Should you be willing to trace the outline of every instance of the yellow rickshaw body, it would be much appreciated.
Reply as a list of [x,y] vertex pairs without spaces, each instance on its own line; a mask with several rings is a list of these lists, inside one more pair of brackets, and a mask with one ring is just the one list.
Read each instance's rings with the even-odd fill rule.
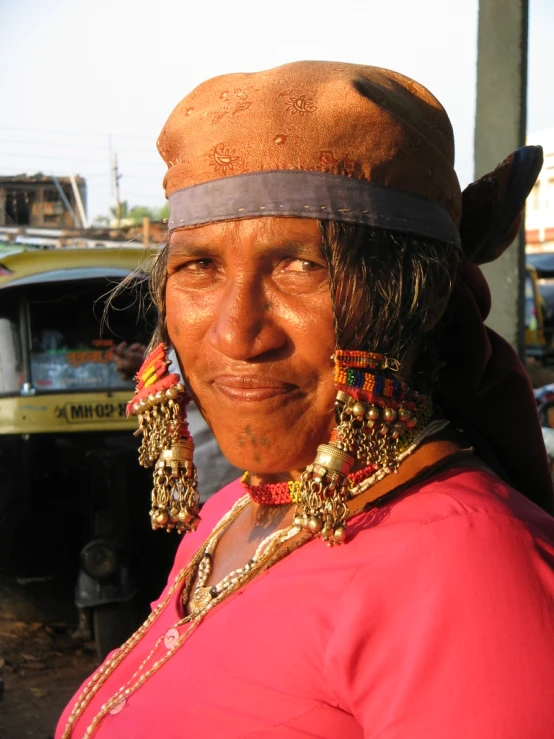
[[[126,390],[103,388],[43,392],[35,387],[32,394],[18,393],[0,393],[0,435],[19,435],[51,433],[62,434],[83,432],[132,431],[136,426],[136,419],[126,417],[126,405],[132,395],[132,388]],[[137,269],[146,272],[158,249],[146,249],[141,246],[98,246],[85,248],[67,247],[42,249],[16,245],[0,246],[0,296],[6,295],[5,291],[46,282],[54,283],[103,275],[115,283]],[[102,351],[98,350],[87,355],[71,352],[72,361],[94,360],[93,353],[101,357]],[[79,320],[75,315],[68,320]]]

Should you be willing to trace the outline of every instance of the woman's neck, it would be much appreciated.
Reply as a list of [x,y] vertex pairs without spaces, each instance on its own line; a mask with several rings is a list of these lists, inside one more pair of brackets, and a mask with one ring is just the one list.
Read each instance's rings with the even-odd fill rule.
[[281,482],[296,481],[300,480],[303,470],[304,469],[291,469],[291,470],[275,473],[250,473],[250,478],[251,484],[256,486],[277,483]]

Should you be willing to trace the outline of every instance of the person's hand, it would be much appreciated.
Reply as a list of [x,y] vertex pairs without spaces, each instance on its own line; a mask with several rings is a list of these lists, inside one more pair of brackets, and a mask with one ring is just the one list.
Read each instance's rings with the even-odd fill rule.
[[116,370],[124,380],[128,380],[132,379],[139,369],[144,360],[146,349],[145,345],[138,343],[134,343],[130,346],[124,341],[113,348],[113,354]]

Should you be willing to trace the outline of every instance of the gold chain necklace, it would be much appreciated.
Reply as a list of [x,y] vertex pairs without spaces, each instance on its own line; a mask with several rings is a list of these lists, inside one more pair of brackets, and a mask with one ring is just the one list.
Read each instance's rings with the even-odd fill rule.
[[[156,607],[140,627],[93,675],[79,696],[67,722],[66,726],[62,735],[62,739],[70,739],[75,724],[98,691],[123,660],[134,648],[165,608],[178,588],[195,572],[198,564],[204,552],[205,543],[195,554],[189,564],[178,573],[165,598]],[[215,534],[232,522],[249,502],[248,496],[243,496],[220,521],[211,534]],[[101,719],[119,702],[114,700],[115,696],[103,705],[101,711],[88,728],[82,739],[88,739]],[[129,684],[141,671],[163,639],[162,637],[128,682]],[[176,626],[192,621],[192,616],[186,616],[178,622]],[[131,689],[124,686],[115,695],[125,691]],[[152,675],[152,668],[142,677]],[[184,636],[188,635],[196,623],[194,623]],[[156,671],[162,665],[158,664]]]

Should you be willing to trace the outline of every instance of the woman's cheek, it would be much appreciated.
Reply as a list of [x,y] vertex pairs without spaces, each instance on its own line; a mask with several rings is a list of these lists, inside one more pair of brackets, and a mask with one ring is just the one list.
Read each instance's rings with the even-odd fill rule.
[[[201,296],[189,292],[183,289],[179,284],[174,277],[168,281],[166,292],[166,310],[168,323],[168,327],[173,324],[181,327],[188,322],[190,322],[194,314],[198,312],[199,305],[202,301]],[[195,317],[192,322],[196,321]]]

